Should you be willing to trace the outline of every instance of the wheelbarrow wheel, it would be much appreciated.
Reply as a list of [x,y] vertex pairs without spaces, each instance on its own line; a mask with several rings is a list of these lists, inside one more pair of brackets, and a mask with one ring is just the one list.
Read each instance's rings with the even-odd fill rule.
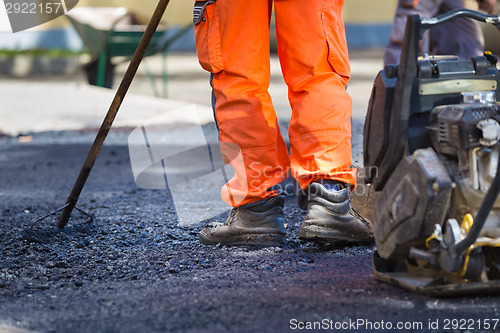
[[[83,66],[83,68],[88,80],[89,84],[96,86],[98,79],[98,74],[99,60],[97,59]],[[107,88],[112,88],[114,81],[115,69],[115,65],[108,59],[106,62],[105,70],[105,74],[104,87]]]

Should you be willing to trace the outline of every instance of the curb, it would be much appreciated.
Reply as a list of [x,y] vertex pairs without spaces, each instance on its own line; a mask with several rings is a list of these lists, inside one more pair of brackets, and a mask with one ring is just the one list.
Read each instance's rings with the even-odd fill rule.
[[8,56],[0,56],[0,75],[5,75],[9,77],[24,78],[33,76],[48,75],[71,75],[77,73],[79,70],[79,63],[77,57],[56,58],[48,56],[18,55],[14,57]]

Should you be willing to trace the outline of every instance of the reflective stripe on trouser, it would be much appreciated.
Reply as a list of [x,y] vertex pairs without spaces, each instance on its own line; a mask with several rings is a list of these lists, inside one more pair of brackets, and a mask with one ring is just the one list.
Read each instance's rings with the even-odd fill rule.
[[[456,55],[463,59],[469,59],[474,56],[480,56],[484,51],[484,39],[480,28],[476,21],[466,18],[459,18],[432,29],[424,34],[420,46],[422,54],[429,53],[441,55]],[[385,52],[384,61],[385,64],[398,64],[399,62],[406,24],[407,16],[417,14],[422,18],[427,18],[434,17],[454,9],[464,8],[464,0],[419,0],[414,7],[407,5],[408,0],[399,0],[394,19],[391,36]]]
[[[222,198],[234,207],[256,201],[277,194],[267,189],[286,179],[290,172],[302,188],[306,188],[312,181],[325,178],[338,180],[355,185],[356,170],[349,167],[352,161],[351,144],[351,113],[352,101],[345,88],[349,80],[350,71],[344,27],[341,14],[343,0],[278,0],[274,2],[275,10],[279,56],[283,74],[289,89],[289,100],[293,111],[289,129],[291,149],[289,155],[278,126],[277,119],[268,90],[270,79],[269,32],[272,0],[233,1],[229,0],[219,0],[206,6],[203,12],[204,18],[195,26],[197,50],[201,66],[213,74],[212,86],[216,100],[215,112],[222,152],[226,163],[230,163],[236,171],[235,175],[222,189]],[[198,1],[199,8],[204,2]]]

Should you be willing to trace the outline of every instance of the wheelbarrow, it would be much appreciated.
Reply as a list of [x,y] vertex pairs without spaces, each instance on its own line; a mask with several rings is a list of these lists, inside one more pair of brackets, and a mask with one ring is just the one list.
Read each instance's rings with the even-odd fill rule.
[[[116,63],[111,62],[112,58],[122,57],[122,61],[128,61],[133,55],[146,28],[145,22],[141,18],[122,7],[78,7],[69,12],[67,16],[82,40],[91,57],[91,61],[86,65],[85,69],[89,83],[97,86],[111,88],[113,84],[114,70]],[[172,43],[183,35],[192,25],[188,24],[171,36],[167,36],[168,28],[162,25],[154,34],[145,56],[149,56],[159,53],[165,53]],[[164,86],[166,85],[167,77],[164,63]],[[155,81],[149,74],[150,79]]]

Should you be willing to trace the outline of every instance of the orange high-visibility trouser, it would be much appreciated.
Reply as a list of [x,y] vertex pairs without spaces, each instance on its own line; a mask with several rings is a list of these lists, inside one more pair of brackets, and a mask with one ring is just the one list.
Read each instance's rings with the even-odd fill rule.
[[277,195],[268,189],[286,179],[291,172],[303,190],[313,181],[320,179],[332,179],[355,185],[357,172],[350,165],[352,161],[351,142],[351,115],[352,101],[345,89],[351,75],[343,21],[341,13],[344,0],[275,0],[274,4],[279,58],[283,75],[288,88],[289,99],[292,109],[292,115],[289,127],[290,155],[279,129],[276,116],[268,90],[270,79],[269,31],[273,0],[210,0],[195,2],[195,34],[198,57],[202,67],[212,73],[212,81],[215,116],[219,131],[219,139],[224,160],[235,169],[235,175],[222,189],[222,199],[234,207]]

